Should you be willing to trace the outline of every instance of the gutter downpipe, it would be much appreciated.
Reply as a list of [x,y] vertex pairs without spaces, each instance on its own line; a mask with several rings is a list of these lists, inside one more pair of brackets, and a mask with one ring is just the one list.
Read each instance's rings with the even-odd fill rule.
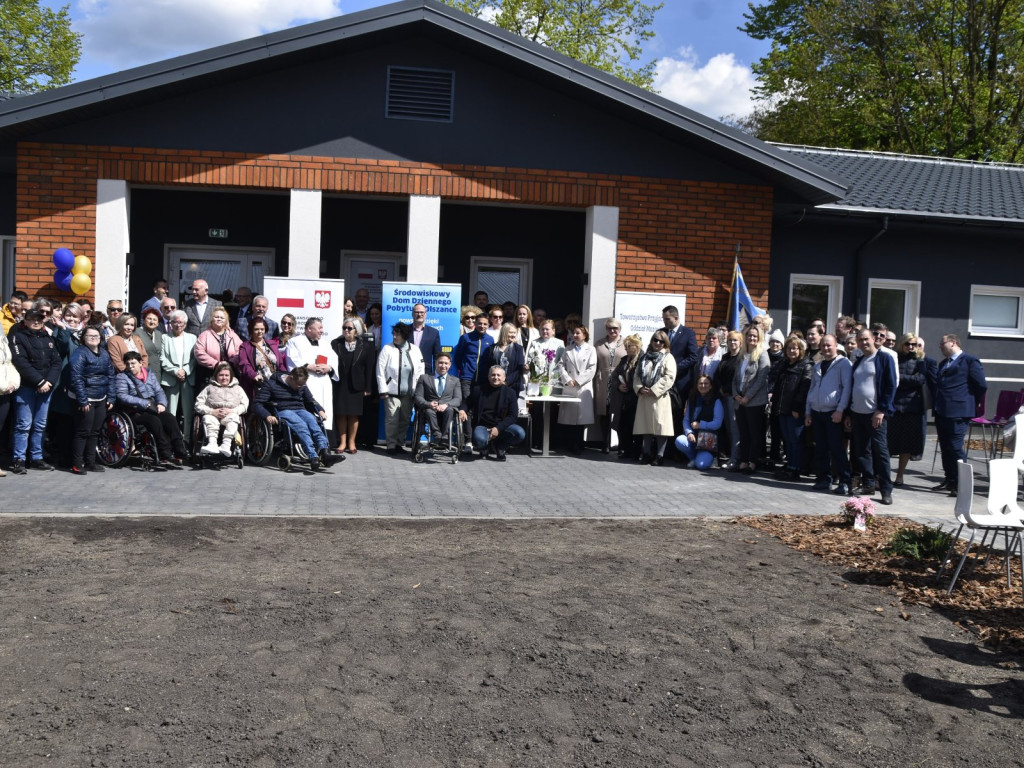
[[865,253],[870,245],[887,233],[890,218],[887,214],[882,220],[881,229],[857,248],[855,255],[855,275],[854,298],[855,316],[861,318],[866,316],[866,302],[865,298],[866,290],[862,291],[862,284],[864,276],[863,261]]

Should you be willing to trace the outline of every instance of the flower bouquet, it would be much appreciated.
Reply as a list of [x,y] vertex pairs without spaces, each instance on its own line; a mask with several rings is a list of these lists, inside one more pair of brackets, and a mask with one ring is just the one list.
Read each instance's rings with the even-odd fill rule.
[[876,514],[876,504],[868,497],[850,497],[839,506],[846,521],[853,526],[855,530],[861,531],[865,531],[867,526]]
[[556,353],[555,349],[542,349],[535,347],[531,350],[529,362],[529,378],[531,383],[539,384],[541,394],[546,395],[550,394],[552,383],[558,380],[558,367],[555,363]]

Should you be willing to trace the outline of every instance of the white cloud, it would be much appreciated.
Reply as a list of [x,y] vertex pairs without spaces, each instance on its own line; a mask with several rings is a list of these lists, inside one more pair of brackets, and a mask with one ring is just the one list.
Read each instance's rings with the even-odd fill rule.
[[713,57],[703,66],[699,66],[699,60],[694,50],[689,47],[680,50],[677,58],[666,57],[658,60],[654,85],[661,95],[709,117],[717,119],[728,115],[747,116],[753,109],[751,89],[757,84],[750,68],[738,63],[733,53],[721,53]]
[[332,17],[341,14],[340,0],[79,0],[76,8],[77,30],[83,33],[83,59],[102,61],[117,69],[125,68],[256,36],[303,23]]

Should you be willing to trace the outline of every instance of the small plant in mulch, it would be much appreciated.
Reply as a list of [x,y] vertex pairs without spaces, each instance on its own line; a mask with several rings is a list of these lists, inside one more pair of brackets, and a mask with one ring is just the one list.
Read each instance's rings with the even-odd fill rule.
[[945,554],[952,540],[952,534],[934,528],[926,527],[918,528],[901,528],[894,533],[883,550],[886,554],[918,561],[939,561]]

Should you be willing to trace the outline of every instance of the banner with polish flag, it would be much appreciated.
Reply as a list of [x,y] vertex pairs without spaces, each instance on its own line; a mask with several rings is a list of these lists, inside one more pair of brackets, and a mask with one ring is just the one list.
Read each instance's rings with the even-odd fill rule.
[[302,332],[306,321],[309,317],[320,317],[324,328],[324,338],[330,340],[340,335],[344,313],[345,281],[340,279],[279,277],[275,276],[266,276],[264,280],[263,292],[269,301],[268,317],[278,322],[284,314],[290,314],[296,317],[296,332]]

